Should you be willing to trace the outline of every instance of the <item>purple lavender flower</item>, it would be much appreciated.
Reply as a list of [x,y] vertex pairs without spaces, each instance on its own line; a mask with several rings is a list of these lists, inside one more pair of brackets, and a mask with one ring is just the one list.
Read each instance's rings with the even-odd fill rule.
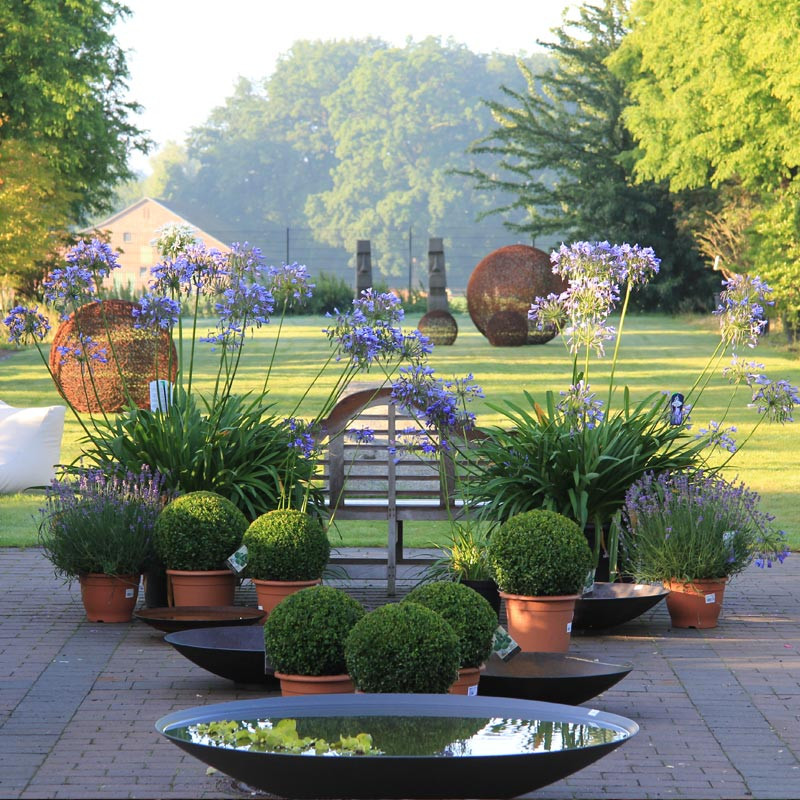
[[28,308],[21,306],[17,306],[11,309],[3,321],[9,332],[9,342],[15,344],[26,344],[30,342],[41,341],[46,337],[51,328],[48,318],[38,312],[38,307]]

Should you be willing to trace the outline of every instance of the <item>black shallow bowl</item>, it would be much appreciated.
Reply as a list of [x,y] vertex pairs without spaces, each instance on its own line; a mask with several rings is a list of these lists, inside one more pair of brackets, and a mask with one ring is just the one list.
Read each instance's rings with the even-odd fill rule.
[[[254,788],[286,798],[491,798],[516,797],[558,780],[585,767],[614,750],[638,731],[638,724],[626,718],[592,709],[506,698],[408,694],[352,694],[262,698],[195,707],[169,714],[156,721],[156,729],[174,744],[210,766]],[[514,753],[508,745],[496,755],[413,755],[321,756],[228,749],[193,742],[181,737],[177,728],[223,720],[294,718],[300,723],[304,717],[359,717],[358,725],[369,726],[364,717],[382,717],[489,718],[547,721],[591,725],[613,731],[619,737],[612,741],[564,750]]]
[[262,621],[266,614],[263,610],[254,607],[234,606],[176,606],[172,607],[145,608],[135,612],[134,617],[159,630],[167,632],[181,631],[196,628],[234,625],[239,626],[253,625]]
[[595,582],[590,592],[583,595],[576,603],[572,626],[573,630],[599,630],[617,626],[634,619],[652,608],[666,597],[669,591],[662,586],[646,584]]
[[628,675],[633,668],[631,663],[612,664],[556,653],[520,652],[506,663],[495,654],[489,658],[478,685],[478,694],[576,705],[598,695]]
[[263,626],[246,626],[230,626],[192,629],[168,634],[164,639],[184,656],[200,667],[222,677],[243,685],[253,685],[263,689],[277,690],[279,685],[272,668],[265,659]]

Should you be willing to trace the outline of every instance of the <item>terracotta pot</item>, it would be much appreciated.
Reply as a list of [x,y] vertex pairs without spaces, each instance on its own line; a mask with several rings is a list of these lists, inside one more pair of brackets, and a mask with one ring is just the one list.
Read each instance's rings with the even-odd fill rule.
[[532,597],[510,594],[500,591],[500,596],[505,600],[509,634],[519,645],[524,652],[566,652],[569,648],[571,628],[575,605],[580,595],[567,595]]
[[194,571],[187,571],[166,569],[172,598],[171,605],[176,606],[232,606],[234,603],[237,578],[230,570]]
[[130,622],[138,598],[140,575],[130,575],[114,576],[103,574],[91,573],[79,577],[83,604],[89,621],[111,623]]
[[667,596],[666,603],[673,627],[682,628],[696,628],[700,629],[716,627],[722,604],[726,579],[698,580],[687,583],[680,581],[664,581],[664,586],[671,591]]
[[474,667],[476,668],[464,667],[459,670],[458,677],[449,689],[449,693],[456,694],[474,696],[478,695],[478,686],[481,673],[486,666]]
[[348,674],[309,676],[282,673],[275,671],[275,676],[280,680],[281,692],[282,696],[314,695],[325,694],[354,693],[355,688],[352,680]]
[[267,616],[278,603],[286,597],[304,588],[320,584],[322,579],[303,581],[267,581],[253,578],[252,581],[255,587],[256,595],[259,608],[267,612]]

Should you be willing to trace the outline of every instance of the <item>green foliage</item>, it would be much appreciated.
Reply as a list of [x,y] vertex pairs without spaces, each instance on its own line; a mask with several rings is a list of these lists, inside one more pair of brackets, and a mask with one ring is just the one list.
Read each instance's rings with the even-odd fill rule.
[[374,693],[446,693],[457,677],[460,659],[458,637],[452,627],[437,613],[416,603],[403,602],[385,605],[367,613],[354,627],[346,640],[345,651],[347,670],[359,690]]
[[178,497],[167,504],[156,520],[155,531],[155,541],[157,553],[168,569],[199,571],[225,569],[225,559],[241,546],[243,535],[248,525],[245,516],[231,501],[216,493],[209,491],[195,491]]
[[488,539],[471,523],[453,522],[446,543],[435,543],[436,547],[443,550],[443,555],[426,569],[426,578],[440,580],[483,580],[491,578],[487,555]]
[[758,508],[760,497],[742,484],[734,485],[721,478],[699,472],[665,473],[658,476],[649,473],[631,487],[626,503],[624,517],[626,525],[625,539],[630,569],[638,581],[696,580],[729,578],[740,573],[755,559],[759,567],[783,561],[786,555],[785,534],[772,525],[773,517]]
[[115,183],[132,176],[127,166],[128,153],[135,148],[146,153],[150,143],[130,121],[140,107],[136,103],[125,101],[128,73],[125,57],[112,32],[114,24],[131,12],[116,0],[81,0],[64,4],[54,0],[3,3],[0,18],[0,142],[12,139],[25,142],[48,162],[56,179],[56,186],[68,193],[73,219],[81,220],[92,211],[104,208]]
[[153,540],[155,523],[162,508],[161,484],[146,470],[137,475],[129,474],[122,478],[109,477],[98,471],[87,471],[78,478],[54,481],[46,490],[44,507],[41,511],[38,542],[44,554],[52,563],[56,573],[69,579],[92,573],[111,575],[138,575],[152,563],[155,557]]
[[248,547],[247,575],[254,579],[291,581],[314,580],[321,577],[330,556],[330,544],[322,524],[319,519],[296,508],[281,508],[266,513],[255,519],[246,530],[242,543]]
[[512,516],[493,532],[489,545],[489,557],[497,584],[505,593],[528,596],[548,596],[579,594],[592,566],[592,555],[584,534],[573,521],[553,511],[537,509]]
[[165,475],[166,487],[177,494],[207,490],[223,495],[236,505],[249,520],[278,507],[284,489],[288,490],[293,501],[301,504],[305,490],[305,483],[313,472],[313,462],[302,458],[289,446],[294,438],[287,424],[271,414],[271,406],[263,398],[231,395],[223,402],[201,411],[194,396],[177,390],[174,402],[164,412],[130,407],[114,417],[97,418],[96,423],[87,433],[82,460],[109,469],[116,464],[125,469],[137,470],[148,464]]
[[404,602],[414,602],[429,608],[442,616],[452,627],[459,639],[460,666],[470,668],[479,667],[491,654],[493,638],[497,625],[497,616],[488,601],[471,588],[463,584],[449,581],[440,581],[419,586],[414,589],[404,598]]
[[354,294],[354,287],[338,276],[321,272],[313,278],[314,286],[313,295],[302,308],[298,309],[298,313],[322,315],[329,313],[333,314],[337,310],[341,311],[350,307]]
[[654,290],[636,299],[637,306],[669,310],[705,310],[711,303],[713,276],[704,268],[690,236],[679,228],[676,204],[686,205],[687,198],[672,198],[666,186],[651,181],[633,183],[631,155],[635,144],[622,119],[627,100],[625,82],[607,68],[606,59],[617,50],[626,33],[624,20],[630,0],[607,0],[579,7],[577,19],[566,23],[556,31],[557,41],[543,44],[554,55],[540,73],[520,61],[519,66],[527,85],[525,92],[503,87],[504,99],[487,102],[497,127],[472,145],[471,152],[493,158],[490,167],[470,171],[479,190],[498,192],[511,198],[507,204],[493,207],[488,214],[524,213],[521,222],[505,221],[509,229],[536,237],[558,236],[562,241],[589,239],[635,242],[654,248],[662,257],[662,270],[654,282]]
[[351,629],[365,614],[363,606],[341,589],[327,586],[314,586],[299,591],[287,597],[278,604],[269,615],[264,625],[265,648],[270,662],[275,670],[285,674],[314,676],[342,674],[346,672],[344,649],[345,641]]
[[741,262],[724,264],[731,271],[742,271],[749,265],[776,289],[776,302],[783,312],[800,317],[796,247],[797,231],[796,214],[798,147],[797,131],[800,109],[796,101],[800,69],[794,55],[800,46],[796,3],[791,0],[757,0],[743,5],[732,0],[711,0],[699,4],[691,0],[668,4],[641,0],[632,7],[632,29],[610,60],[610,68],[627,83],[631,103],[624,112],[624,120],[638,142],[635,170],[638,180],[667,180],[673,191],[735,185],[755,194],[756,210],[744,235],[750,246],[743,249]]
[[647,470],[677,469],[703,463],[702,451],[706,443],[697,440],[681,426],[670,425],[667,411],[668,398],[655,393],[630,409],[629,393],[626,389],[624,406],[598,425],[576,430],[572,419],[557,410],[554,392],[546,392],[547,411],[542,410],[528,392],[524,393],[528,407],[507,401],[504,406],[492,406],[510,422],[510,427],[495,427],[483,430],[487,437],[475,443],[477,467],[467,479],[467,492],[481,519],[502,522],[522,512],[542,508],[557,512],[575,520],[583,529],[589,521],[600,527],[607,526],[615,513],[623,506],[627,488]]

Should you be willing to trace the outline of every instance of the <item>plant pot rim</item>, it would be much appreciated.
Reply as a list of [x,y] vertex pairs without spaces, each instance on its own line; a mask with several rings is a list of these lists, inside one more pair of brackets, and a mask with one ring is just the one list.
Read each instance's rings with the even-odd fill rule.
[[228,569],[206,570],[183,570],[171,569],[167,568],[165,572],[169,575],[191,575],[200,573],[206,575],[231,575],[232,577],[236,577],[232,571]]
[[275,670],[274,676],[279,679],[287,679],[291,680],[296,679],[313,683],[321,683],[337,681],[344,679],[352,679],[349,673],[340,673],[319,675],[319,676],[306,675],[298,673],[283,673]]
[[566,600],[579,599],[581,595],[579,594],[553,595],[522,595],[509,593],[499,590],[500,596],[505,599],[520,600],[527,600],[531,599],[536,600],[542,600],[546,601],[551,600]]
[[321,577],[310,579],[292,580],[265,579],[250,577],[251,581],[255,584],[270,585],[278,584],[286,586],[297,585],[309,585],[321,583],[322,579]]
[[138,583],[142,573],[116,573],[94,572],[85,572],[77,575],[78,579],[89,578],[111,578],[133,583]]

